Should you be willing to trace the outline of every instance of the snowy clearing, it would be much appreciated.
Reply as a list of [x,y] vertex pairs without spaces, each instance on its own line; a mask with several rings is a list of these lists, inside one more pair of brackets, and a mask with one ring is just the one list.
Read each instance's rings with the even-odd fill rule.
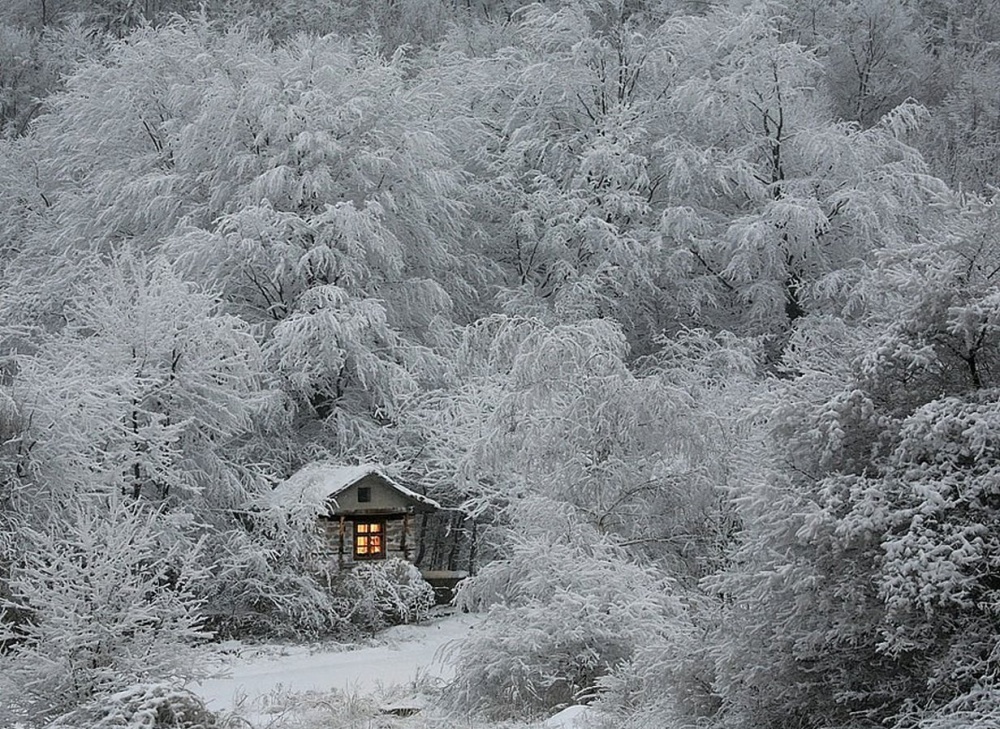
[[[481,615],[445,611],[425,624],[392,627],[376,636],[377,645],[361,647],[337,644],[312,644],[306,645],[229,643],[210,659],[218,662],[220,677],[190,684],[189,688],[204,699],[208,707],[227,716],[238,717],[237,724],[262,729],[329,727],[463,727],[473,729],[486,726],[435,712],[426,692],[452,677],[454,671],[447,660],[446,646],[462,637],[482,619]],[[587,712],[580,707],[570,707],[541,724],[507,724],[503,727],[582,729]]]
[[394,687],[414,687],[419,683],[436,682],[450,678],[450,667],[440,654],[442,647],[459,638],[480,620],[481,616],[457,613],[444,615],[421,625],[396,626],[377,635],[378,645],[363,647],[335,644],[287,645],[274,644],[258,645],[234,644],[235,653],[221,655],[220,677],[193,684],[189,687],[202,697],[213,710],[230,711],[239,703],[252,702],[282,691],[292,693],[319,693],[334,690],[354,694],[369,694],[387,691]]

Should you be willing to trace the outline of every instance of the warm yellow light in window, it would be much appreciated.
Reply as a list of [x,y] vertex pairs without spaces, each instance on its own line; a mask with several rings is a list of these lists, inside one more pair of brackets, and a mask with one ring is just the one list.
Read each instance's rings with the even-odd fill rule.
[[357,523],[355,526],[355,554],[358,556],[377,556],[384,553],[383,530],[383,524],[377,523]]

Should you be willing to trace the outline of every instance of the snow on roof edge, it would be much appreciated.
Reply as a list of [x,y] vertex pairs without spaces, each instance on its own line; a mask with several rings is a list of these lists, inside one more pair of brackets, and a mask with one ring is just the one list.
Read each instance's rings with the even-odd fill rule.
[[285,499],[319,501],[335,497],[366,476],[377,475],[401,494],[418,502],[440,510],[445,510],[437,501],[409,489],[387,475],[379,464],[369,463],[348,466],[322,462],[314,462],[304,466],[275,488],[271,495],[273,504],[277,505]]

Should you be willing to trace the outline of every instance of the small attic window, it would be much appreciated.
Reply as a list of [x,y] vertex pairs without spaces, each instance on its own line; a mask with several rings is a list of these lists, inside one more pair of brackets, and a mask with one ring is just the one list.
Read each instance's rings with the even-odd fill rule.
[[371,487],[367,486],[362,486],[357,488],[357,501],[360,503],[367,503],[371,501]]

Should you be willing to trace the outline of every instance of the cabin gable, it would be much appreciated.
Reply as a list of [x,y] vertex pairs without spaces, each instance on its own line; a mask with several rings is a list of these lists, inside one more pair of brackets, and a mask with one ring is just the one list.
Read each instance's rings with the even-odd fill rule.
[[350,485],[330,499],[331,515],[363,515],[396,514],[415,510],[420,504],[393,487],[387,480],[378,474],[371,473]]

